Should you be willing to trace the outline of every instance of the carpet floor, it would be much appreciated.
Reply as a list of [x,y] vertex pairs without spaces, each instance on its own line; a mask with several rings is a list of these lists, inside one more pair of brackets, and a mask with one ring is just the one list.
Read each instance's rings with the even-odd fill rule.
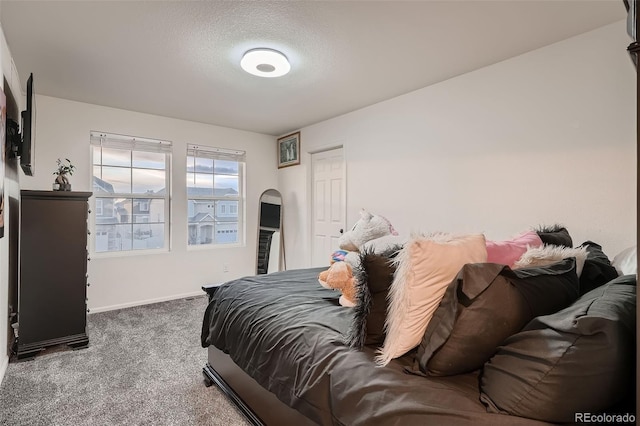
[[10,362],[0,389],[0,425],[74,425],[207,425],[244,426],[249,424],[239,412],[215,386],[205,388],[201,371],[206,362],[207,352],[200,344],[201,324],[207,297],[201,296],[88,315],[89,348],[74,351],[64,348],[50,349],[27,361]]

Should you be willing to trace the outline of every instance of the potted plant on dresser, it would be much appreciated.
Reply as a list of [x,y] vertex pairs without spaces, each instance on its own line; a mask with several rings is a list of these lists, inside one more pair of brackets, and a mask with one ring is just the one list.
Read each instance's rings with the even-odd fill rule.
[[57,160],[57,170],[52,174],[57,175],[53,185],[53,190],[67,191],[71,191],[71,185],[68,179],[67,175],[72,176],[75,169],[75,167],[67,157],[64,161],[59,158]]

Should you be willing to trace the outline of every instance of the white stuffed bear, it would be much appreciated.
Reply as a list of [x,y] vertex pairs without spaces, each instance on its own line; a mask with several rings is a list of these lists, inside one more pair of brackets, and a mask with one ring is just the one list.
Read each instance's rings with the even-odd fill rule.
[[341,236],[339,240],[339,247],[344,250],[356,252],[360,251],[360,249],[366,242],[377,239],[384,236],[391,235],[397,236],[398,234],[388,220],[381,216],[372,214],[362,208],[360,214],[360,218],[352,228]]

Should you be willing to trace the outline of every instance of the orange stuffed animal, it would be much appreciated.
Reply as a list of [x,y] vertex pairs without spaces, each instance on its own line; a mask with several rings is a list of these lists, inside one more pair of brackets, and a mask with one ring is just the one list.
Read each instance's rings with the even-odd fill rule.
[[332,264],[329,269],[321,272],[318,279],[319,283],[324,287],[330,289],[338,290],[342,292],[342,294],[339,299],[340,305],[347,307],[355,307],[356,293],[355,282],[351,265],[347,262],[343,261],[339,261]]

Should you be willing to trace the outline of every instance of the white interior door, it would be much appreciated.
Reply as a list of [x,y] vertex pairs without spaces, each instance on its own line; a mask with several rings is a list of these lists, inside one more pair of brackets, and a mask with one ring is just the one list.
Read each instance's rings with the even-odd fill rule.
[[329,266],[331,254],[338,249],[338,240],[345,226],[346,192],[345,172],[343,152],[343,147],[312,154],[313,195],[312,218],[312,266]]

